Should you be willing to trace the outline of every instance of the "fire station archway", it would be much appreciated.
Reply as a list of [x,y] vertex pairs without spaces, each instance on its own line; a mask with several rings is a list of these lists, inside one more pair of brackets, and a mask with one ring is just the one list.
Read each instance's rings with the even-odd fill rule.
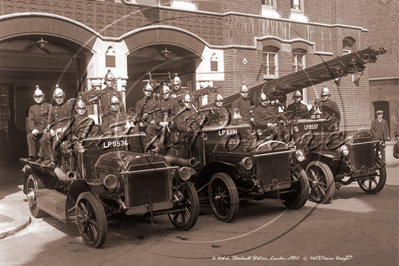
[[[0,20],[1,31],[0,36],[0,72],[1,82],[0,87],[3,95],[0,113],[0,131],[4,133],[4,126],[8,128],[8,138],[11,132],[27,132],[26,123],[27,110],[33,103],[32,96],[35,86],[39,85],[46,95],[47,102],[51,102],[53,89],[57,83],[65,91],[67,99],[76,95],[77,88],[83,86],[87,59],[93,52],[92,48],[97,34],[83,25],[61,17],[49,14],[20,14],[8,16]],[[4,139],[4,134],[0,137]]]
[[188,87],[181,89],[180,93],[184,93],[185,90],[194,91],[196,88],[196,71],[203,58],[202,55],[207,45],[200,38],[178,28],[164,27],[159,27],[155,28],[151,27],[131,34],[124,38],[129,51],[127,59],[128,74],[129,78],[127,82],[126,95],[126,107],[134,107],[136,102],[143,97],[142,89],[146,83],[142,81],[149,78],[148,72],[151,72],[152,78],[159,82],[166,81],[176,73],[177,73],[182,82],[182,87]]

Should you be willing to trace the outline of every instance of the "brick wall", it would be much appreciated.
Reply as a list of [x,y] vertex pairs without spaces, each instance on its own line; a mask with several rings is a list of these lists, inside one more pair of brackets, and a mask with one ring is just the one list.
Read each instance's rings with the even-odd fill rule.
[[261,13],[261,0],[233,0],[235,1],[229,0],[224,0],[223,3],[223,12],[236,12],[249,14],[260,15]]

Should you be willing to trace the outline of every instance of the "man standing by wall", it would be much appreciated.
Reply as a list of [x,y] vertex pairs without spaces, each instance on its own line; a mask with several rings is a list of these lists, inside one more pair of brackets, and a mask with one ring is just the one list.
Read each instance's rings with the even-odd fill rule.
[[[371,124],[370,131],[373,136],[373,139],[383,141],[385,144],[385,141],[389,141],[390,139],[388,126],[386,120],[382,118],[383,116],[383,112],[382,110],[378,110],[377,112],[376,110],[377,118],[373,120],[372,120]],[[382,158],[384,162],[386,158],[385,155],[385,150],[383,150],[382,154]],[[384,145],[383,149],[386,146]]]
[[390,140],[389,131],[388,127],[387,122],[384,118],[383,120],[383,112],[382,110],[378,110],[377,112],[376,110],[377,118],[373,120],[372,120],[370,129],[371,133],[373,136],[374,140],[387,141],[389,141]]

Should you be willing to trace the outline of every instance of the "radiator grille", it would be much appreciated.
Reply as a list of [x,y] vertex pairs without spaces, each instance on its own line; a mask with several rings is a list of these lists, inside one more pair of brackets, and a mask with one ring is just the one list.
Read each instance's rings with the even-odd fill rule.
[[355,167],[356,170],[362,170],[363,168],[364,167],[369,168],[373,168],[375,164],[375,160],[374,145],[371,141],[370,143],[366,143],[351,145],[350,148],[350,154],[349,152],[350,160],[351,164]]
[[259,182],[264,186],[270,185],[274,183],[273,180],[276,179],[278,183],[288,182],[291,180],[290,173],[290,152],[282,152],[280,153],[273,153],[255,157],[256,159],[256,177]]
[[125,179],[125,189],[126,197],[125,202],[127,207],[135,207],[147,205],[149,200],[151,200],[153,204],[171,201],[172,193],[172,181],[170,177],[172,169],[152,169],[147,171],[128,174]]

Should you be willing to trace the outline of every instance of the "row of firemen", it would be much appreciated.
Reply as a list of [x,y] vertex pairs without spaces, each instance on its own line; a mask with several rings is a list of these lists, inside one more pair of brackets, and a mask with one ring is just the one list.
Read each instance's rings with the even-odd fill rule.
[[[280,116],[278,109],[279,104],[278,100],[271,101],[262,90],[259,95],[254,94],[254,99],[252,102],[249,96],[249,90],[244,82],[240,89],[240,95],[238,99],[234,101],[232,105],[233,106],[232,113],[234,119],[238,112],[235,110],[239,110],[239,117],[241,117],[244,122],[252,121],[256,126],[275,126],[276,122]],[[337,103],[330,99],[331,95],[328,88],[326,86],[322,89],[320,102],[316,101],[314,107],[319,110],[309,110],[306,104],[302,103],[302,95],[300,91],[293,92],[293,103],[289,104],[287,108],[283,111],[285,116],[291,119],[309,119],[315,111],[320,111],[320,118],[326,119],[326,131],[335,131],[339,130],[340,116],[340,112]]]
[[[144,97],[136,103],[136,108],[130,108],[126,114],[121,95],[114,87],[114,77],[109,71],[104,78],[106,87],[100,94],[96,94],[101,105],[102,123],[101,128],[103,132],[111,131],[111,125],[121,121],[132,120],[122,125],[127,127],[136,125],[135,129],[146,132],[150,145],[154,152],[159,151],[159,143],[154,140],[161,138],[166,130],[176,129],[183,137],[189,132],[192,121],[184,118],[195,113],[195,108],[192,104],[192,98],[188,93],[183,96],[180,103],[167,84],[162,84],[160,91],[160,99],[154,99],[154,86],[149,81],[143,88]],[[85,94],[79,96],[77,100],[71,99],[65,102],[65,93],[57,85],[53,95],[55,105],[53,106],[46,102],[44,94],[37,85],[33,96],[35,103],[29,110],[29,124],[30,130],[27,136],[29,151],[29,160],[39,162],[54,168],[57,164],[54,151],[69,133],[76,138],[72,140],[75,152],[80,147],[82,142],[87,135],[94,121],[88,117],[86,103],[93,99],[85,98]],[[231,111],[233,117],[239,115],[244,123],[251,121],[256,125],[261,126],[275,127],[280,114],[276,110],[275,105],[271,105],[269,99],[263,91],[257,97],[255,109],[248,96],[249,92],[247,85],[243,84],[240,89],[240,97],[233,103]],[[323,88],[320,107],[323,116],[336,131],[338,129],[340,114],[337,104],[329,99],[330,95],[328,88]],[[301,102],[302,94],[298,91],[293,94],[294,102],[287,107],[286,111],[291,111],[292,118],[309,118],[311,114],[306,105]],[[223,98],[219,92],[215,100],[215,108],[223,108]],[[40,151],[36,150],[38,141],[41,145]],[[76,113],[72,116],[74,105]]]

